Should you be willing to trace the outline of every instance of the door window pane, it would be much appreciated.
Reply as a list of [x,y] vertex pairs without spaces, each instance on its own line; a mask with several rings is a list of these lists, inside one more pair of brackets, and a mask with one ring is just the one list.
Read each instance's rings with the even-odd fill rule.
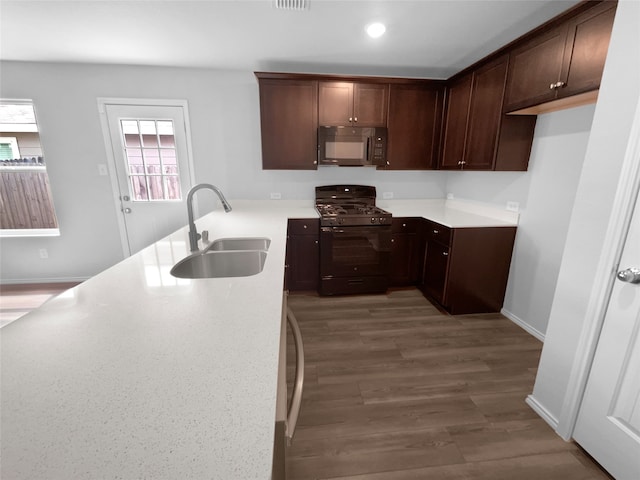
[[132,189],[132,197],[134,201],[143,201],[148,200],[148,190],[146,182],[146,177],[142,175],[132,175],[130,177]]

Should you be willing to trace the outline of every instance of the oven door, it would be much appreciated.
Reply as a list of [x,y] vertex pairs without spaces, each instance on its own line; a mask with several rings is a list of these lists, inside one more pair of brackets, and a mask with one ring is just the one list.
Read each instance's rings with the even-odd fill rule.
[[320,272],[322,278],[333,277],[351,277],[388,276],[390,267],[391,235],[391,226],[341,226],[339,227],[322,227],[320,243]]

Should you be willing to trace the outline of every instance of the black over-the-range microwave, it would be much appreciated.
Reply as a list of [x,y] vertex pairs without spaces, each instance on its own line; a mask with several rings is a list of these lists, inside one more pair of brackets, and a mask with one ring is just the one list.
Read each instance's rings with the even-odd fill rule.
[[387,129],[383,127],[323,126],[319,126],[318,131],[318,165],[356,166],[381,166],[386,165],[387,135]]

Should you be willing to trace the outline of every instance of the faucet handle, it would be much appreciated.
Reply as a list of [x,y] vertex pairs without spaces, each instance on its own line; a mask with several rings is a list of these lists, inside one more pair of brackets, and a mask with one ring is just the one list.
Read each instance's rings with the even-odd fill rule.
[[209,233],[207,230],[203,230],[201,234],[201,237],[203,244],[204,245],[208,243],[209,243]]

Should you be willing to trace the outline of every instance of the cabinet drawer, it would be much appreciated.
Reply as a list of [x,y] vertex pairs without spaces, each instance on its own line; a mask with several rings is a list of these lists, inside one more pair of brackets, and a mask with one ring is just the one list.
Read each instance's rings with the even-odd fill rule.
[[288,223],[288,233],[295,235],[302,235],[306,234],[315,235],[319,234],[319,219],[290,219]]
[[417,233],[419,228],[420,223],[423,219],[411,217],[397,217],[392,219],[392,233]]
[[426,236],[428,241],[436,241],[444,245],[450,245],[451,241],[451,235],[452,231],[450,228],[434,222],[428,222],[427,227]]

